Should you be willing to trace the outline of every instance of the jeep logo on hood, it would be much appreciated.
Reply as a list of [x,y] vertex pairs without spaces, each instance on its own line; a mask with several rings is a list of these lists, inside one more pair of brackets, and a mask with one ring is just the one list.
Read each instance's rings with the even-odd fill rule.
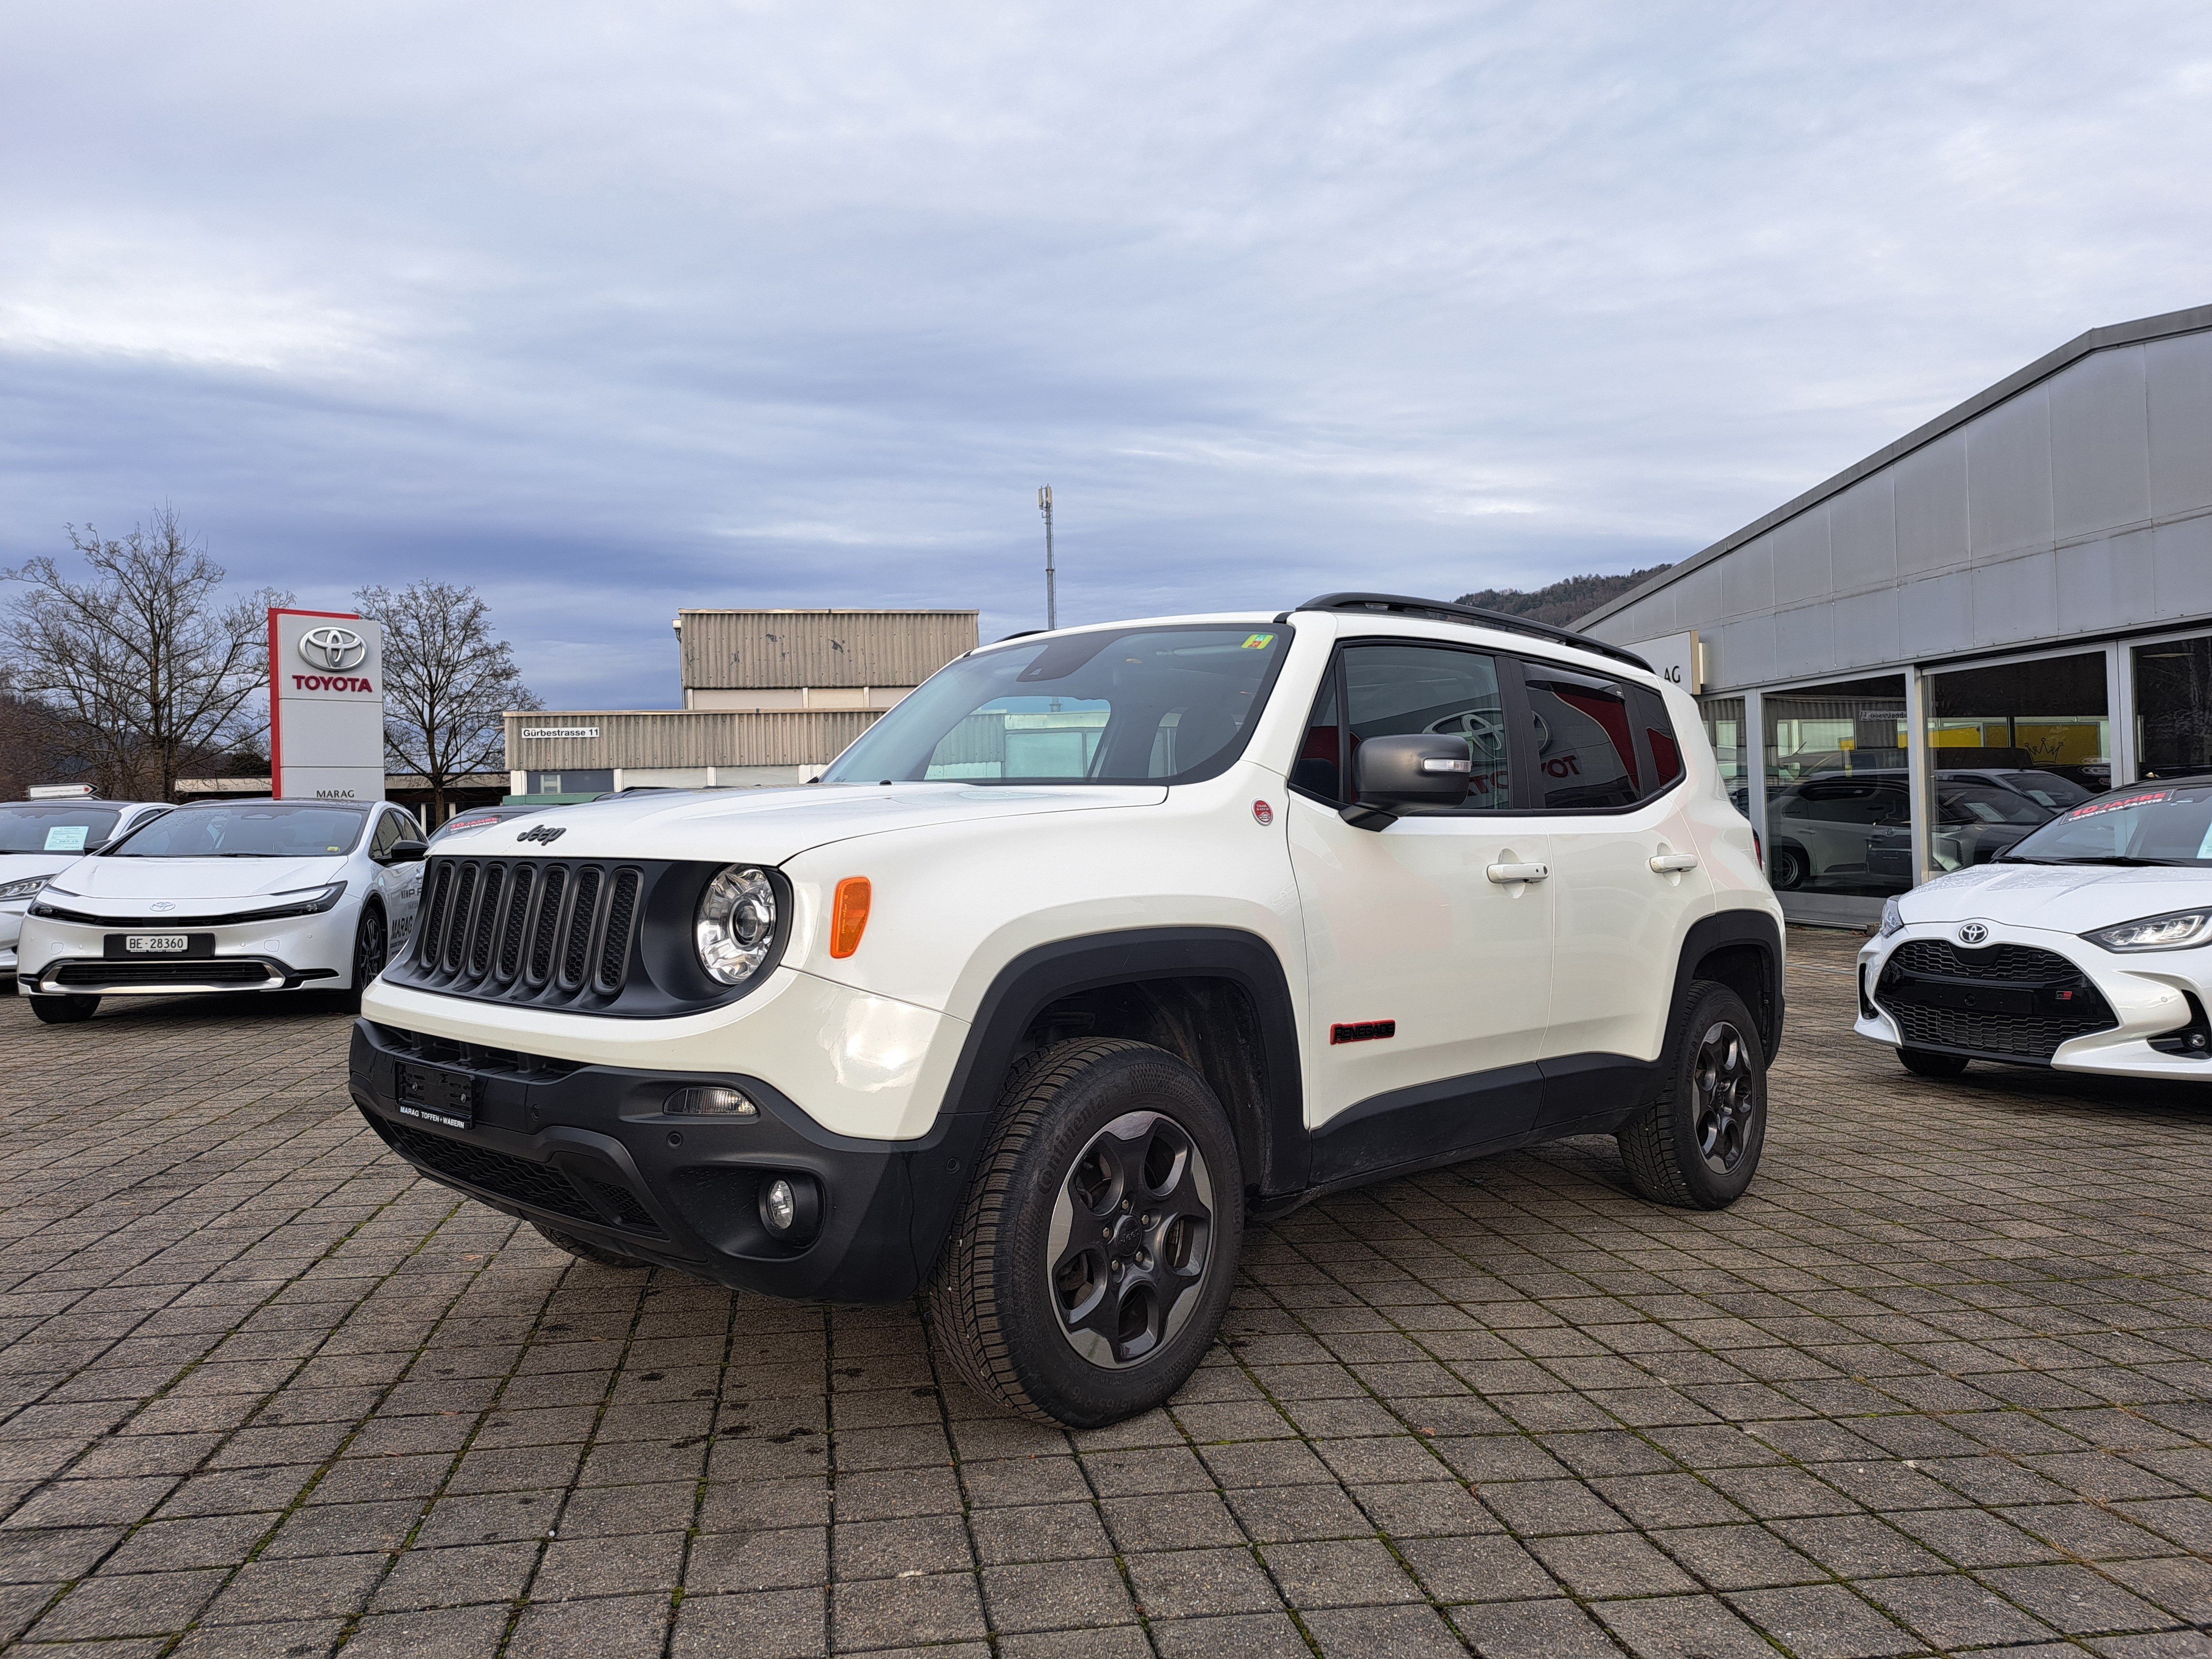
[[538,824],[517,836],[517,842],[536,842],[550,843],[566,834],[566,826],[552,827]]

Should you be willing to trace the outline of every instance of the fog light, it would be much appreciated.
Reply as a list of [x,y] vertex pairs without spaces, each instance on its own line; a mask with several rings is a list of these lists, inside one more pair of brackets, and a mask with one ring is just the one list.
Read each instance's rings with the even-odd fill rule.
[[682,1089],[669,1096],[663,1110],[669,1115],[721,1115],[756,1119],[759,1113],[754,1103],[739,1091],[727,1087],[702,1086]]
[[819,1190],[813,1180],[805,1176],[773,1178],[760,1189],[759,1211],[763,1224],[777,1240],[800,1243],[812,1235],[818,1223],[820,1208]]

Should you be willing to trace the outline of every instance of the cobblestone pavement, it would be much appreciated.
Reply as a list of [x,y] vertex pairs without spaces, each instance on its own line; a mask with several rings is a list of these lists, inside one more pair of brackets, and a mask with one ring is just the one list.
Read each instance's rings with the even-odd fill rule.
[[0,1637],[21,1654],[788,1656],[924,1646],[943,1654],[1650,1655],[2212,1654],[2212,1263],[2205,1233],[2212,1097],[1977,1067],[1959,1083],[1922,1082],[1848,1033],[1850,937],[1802,933],[1765,1169],[1749,1199],[1717,1216],[1657,1210],[1628,1195],[1610,1141],[1586,1140],[1394,1183],[1320,1206],[1253,1237],[1231,1332],[1173,1409],[1103,1433],[1067,1436],[995,1415],[934,1367],[912,1311],[814,1310],[571,1261],[509,1221],[407,1174],[364,1128],[342,1092],[345,1020],[323,1009],[260,1003],[122,1006],[80,1027],[39,1027],[19,999],[0,1004]]

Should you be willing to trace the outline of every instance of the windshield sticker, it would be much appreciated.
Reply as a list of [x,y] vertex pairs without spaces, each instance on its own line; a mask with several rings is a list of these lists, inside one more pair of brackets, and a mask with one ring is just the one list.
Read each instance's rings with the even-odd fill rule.
[[1246,637],[1242,643],[1242,649],[1264,649],[1272,644],[1275,636],[1273,633],[1259,634],[1255,633]]
[[61,851],[82,851],[87,844],[88,825],[53,826],[47,830],[43,850],[50,852]]
[[2212,859],[2212,826],[2209,826],[2201,842],[2196,855],[2200,860]]
[[2172,799],[2174,793],[2172,789],[2101,798],[2076,807],[2068,814],[2069,820],[2079,819],[2106,812],[2123,810]]

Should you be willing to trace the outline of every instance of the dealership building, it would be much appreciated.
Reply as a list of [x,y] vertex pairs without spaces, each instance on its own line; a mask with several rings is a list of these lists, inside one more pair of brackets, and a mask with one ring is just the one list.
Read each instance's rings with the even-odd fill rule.
[[678,710],[508,712],[505,749],[513,799],[547,802],[583,799],[624,787],[742,787],[805,782],[937,668],[976,647],[979,615],[975,611],[683,610],[675,619],[683,706]]
[[1863,923],[1877,916],[1883,896],[1996,851],[2051,811],[2109,787],[2212,772],[2212,306],[2092,330],[1580,620],[1593,635],[1638,649],[1698,694],[1729,784],[1757,826],[1785,910],[1805,921]]

